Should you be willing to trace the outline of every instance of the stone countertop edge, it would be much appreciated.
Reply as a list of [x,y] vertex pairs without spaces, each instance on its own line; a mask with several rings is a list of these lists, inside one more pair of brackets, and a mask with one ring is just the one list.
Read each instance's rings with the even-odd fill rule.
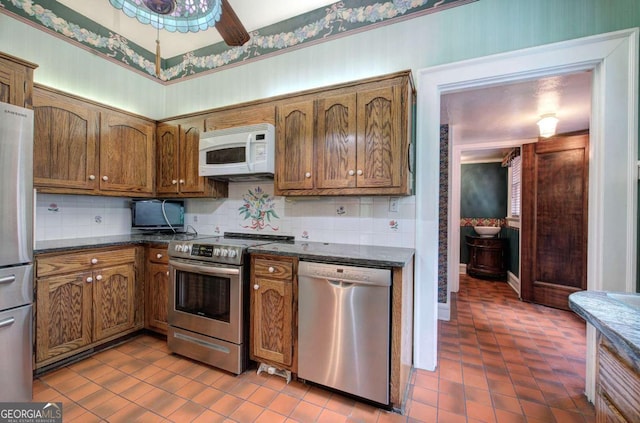
[[55,240],[37,241],[34,250],[34,254],[39,254],[96,248],[137,244],[168,244],[174,235],[153,235],[153,236],[142,234],[125,234],[123,235],[118,235],[97,237],[77,238],[61,239]]
[[297,257],[301,260],[320,262],[327,262],[358,266],[385,267],[404,267],[409,264],[415,253],[414,249],[410,248],[331,243],[297,241],[293,243],[277,243],[261,245],[248,248],[249,253],[258,254],[258,253]]
[[[630,356],[640,360],[640,310],[626,305],[621,302],[607,296],[607,291],[582,291],[574,293],[569,296],[569,307],[586,321],[591,324],[615,345]],[[627,295],[631,293],[621,293]]]

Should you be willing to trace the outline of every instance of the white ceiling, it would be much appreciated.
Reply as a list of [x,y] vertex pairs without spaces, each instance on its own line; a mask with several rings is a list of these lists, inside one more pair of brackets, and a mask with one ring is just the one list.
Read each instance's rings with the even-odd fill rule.
[[[543,114],[554,113],[559,120],[556,133],[565,133],[589,128],[591,104],[591,87],[592,73],[587,71],[522,82],[457,92],[443,95],[441,99],[441,123],[451,125],[457,143],[471,144],[514,140],[513,145],[521,144],[523,140],[535,139],[539,136],[537,122]],[[502,149],[472,151],[466,152],[463,156],[463,161],[495,160],[502,156]]]
[[[120,10],[113,7],[108,0],[58,0],[58,2],[68,7],[150,51],[155,53],[157,30],[149,25],[141,24],[134,18],[128,17]],[[325,6],[336,2],[328,0],[228,0],[232,8],[249,33],[256,30]],[[161,56],[167,58],[178,56],[197,49],[221,42],[222,38],[214,28],[196,33],[172,33],[164,30],[160,30]]]

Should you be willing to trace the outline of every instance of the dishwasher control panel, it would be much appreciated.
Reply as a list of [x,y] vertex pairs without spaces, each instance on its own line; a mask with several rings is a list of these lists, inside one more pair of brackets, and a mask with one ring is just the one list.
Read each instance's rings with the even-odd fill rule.
[[391,286],[391,273],[389,269],[384,269],[349,266],[345,266],[337,264],[319,263],[300,261],[299,266],[298,275],[332,280],[364,283]]

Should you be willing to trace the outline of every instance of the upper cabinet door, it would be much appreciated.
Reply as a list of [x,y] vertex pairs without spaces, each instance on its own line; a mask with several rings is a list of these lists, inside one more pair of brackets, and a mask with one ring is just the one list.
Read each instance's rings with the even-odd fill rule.
[[107,191],[120,191],[137,194],[149,194],[153,193],[154,156],[155,152],[154,145],[155,126],[153,122],[110,110],[105,110],[102,114],[100,148],[100,189]]
[[185,124],[180,126],[180,168],[179,189],[182,194],[200,194],[205,192],[205,178],[199,176],[199,144],[201,121],[200,124]]
[[310,189],[314,187],[314,164],[313,151],[314,133],[313,129],[314,117],[314,100],[282,105],[278,107],[277,112],[276,159],[276,184],[279,189]]
[[157,152],[156,165],[156,188],[158,194],[177,194],[179,190],[179,127],[174,125],[159,124],[157,128],[156,139],[156,148]]
[[99,128],[99,113],[96,109],[69,98],[45,91],[36,90],[34,96],[34,187],[53,187],[92,190],[97,188],[96,150]]
[[317,108],[316,173],[317,188],[347,188],[356,186],[356,93],[351,93],[319,99],[316,104]]
[[22,107],[32,108],[33,84],[33,70],[38,66],[36,65],[8,55],[4,54],[0,52],[0,101]]
[[357,187],[396,187],[401,185],[401,143],[402,92],[400,86],[392,86],[359,92],[357,96],[358,115],[357,120],[358,130],[357,153]]

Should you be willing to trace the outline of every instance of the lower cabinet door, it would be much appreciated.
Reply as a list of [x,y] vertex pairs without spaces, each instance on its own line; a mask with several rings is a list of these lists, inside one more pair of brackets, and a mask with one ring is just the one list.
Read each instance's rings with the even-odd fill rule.
[[94,303],[94,341],[100,340],[135,327],[135,270],[133,264],[126,264],[94,271],[93,293]]
[[168,268],[167,264],[150,263],[149,266],[148,276],[146,312],[147,314],[147,327],[150,329],[167,334],[168,319],[167,321],[168,305]]
[[36,362],[41,362],[59,355],[79,348],[91,343],[92,283],[92,272],[82,272],[71,275],[66,275],[43,278],[37,280],[37,287],[36,302],[37,306],[36,321]]

